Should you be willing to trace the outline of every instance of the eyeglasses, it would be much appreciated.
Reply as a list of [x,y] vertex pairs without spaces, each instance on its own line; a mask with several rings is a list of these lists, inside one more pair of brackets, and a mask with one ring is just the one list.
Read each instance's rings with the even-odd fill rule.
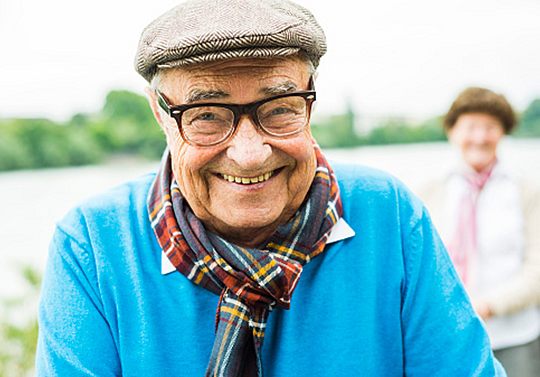
[[[205,147],[214,146],[224,142],[234,135],[242,115],[249,115],[258,128],[268,135],[277,138],[283,138],[299,133],[304,130],[309,122],[312,105],[316,98],[316,90],[309,90],[279,95],[259,101],[244,105],[212,103],[199,103],[171,106],[163,94],[158,91],[158,103],[165,112],[176,120],[181,136],[187,143],[197,146]],[[310,88],[313,83],[310,79]]]

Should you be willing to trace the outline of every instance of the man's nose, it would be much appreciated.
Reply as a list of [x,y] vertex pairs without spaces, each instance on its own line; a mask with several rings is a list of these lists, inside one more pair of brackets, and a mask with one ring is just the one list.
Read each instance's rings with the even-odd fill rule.
[[227,151],[227,157],[235,161],[241,167],[246,170],[258,170],[272,154],[272,148],[267,142],[267,136],[262,133],[249,115],[243,115],[239,121],[236,132],[229,143]]

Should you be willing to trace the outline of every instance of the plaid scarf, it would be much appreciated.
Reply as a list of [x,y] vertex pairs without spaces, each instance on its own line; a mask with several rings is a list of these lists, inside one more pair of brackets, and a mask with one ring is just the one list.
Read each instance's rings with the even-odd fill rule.
[[170,153],[166,151],[159,171],[148,195],[148,206],[151,223],[161,247],[177,270],[193,282],[220,296],[216,319],[216,336],[206,376],[262,376],[261,350],[263,343],[268,315],[276,307],[289,309],[292,294],[297,284],[304,265],[323,252],[327,240],[332,228],[343,213],[337,180],[314,140],[317,163],[316,173],[306,200],[289,222],[280,226],[272,237],[259,249],[244,248],[230,243],[207,230],[194,214],[180,192],[171,170]]

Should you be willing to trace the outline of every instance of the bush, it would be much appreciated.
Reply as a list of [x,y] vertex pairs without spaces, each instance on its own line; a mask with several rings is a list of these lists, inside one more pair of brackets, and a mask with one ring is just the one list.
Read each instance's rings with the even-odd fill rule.
[[350,113],[339,115],[333,115],[312,123],[311,126],[312,134],[322,148],[344,148],[357,146],[363,144],[363,142],[356,134],[354,128],[354,116]]
[[146,98],[137,94],[126,91],[113,91],[108,94],[99,121],[89,124],[89,131],[94,139],[110,153],[130,153],[139,154],[151,158],[159,158],[163,152],[166,144],[164,135],[154,117]]
[[531,103],[523,113],[520,120],[518,129],[516,131],[516,136],[533,137],[540,137],[540,99],[536,99]]
[[0,124],[0,170],[27,169],[32,169],[54,167],[60,167],[93,163],[100,161],[103,155],[103,150],[89,135],[86,129],[56,124],[49,120],[43,119],[18,119]]
[[21,377],[32,376],[35,362],[35,356],[38,334],[38,330],[37,317],[33,315],[27,318],[21,315],[29,312],[35,314],[35,310],[27,311],[28,307],[36,307],[38,299],[41,281],[41,275],[34,269],[30,267],[24,267],[21,272],[27,287],[27,292],[23,297],[13,300],[4,300],[2,307],[5,310],[1,313],[0,330],[0,376]]
[[30,152],[15,136],[5,132],[0,132],[0,171],[14,170],[27,168],[32,165],[32,160],[30,157]]

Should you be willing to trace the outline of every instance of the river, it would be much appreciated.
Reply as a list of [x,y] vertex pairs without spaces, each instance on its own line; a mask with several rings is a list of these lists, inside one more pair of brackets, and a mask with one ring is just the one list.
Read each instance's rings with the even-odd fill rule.
[[[45,265],[48,245],[56,223],[65,213],[82,199],[145,173],[156,169],[158,162],[138,162],[131,159],[117,159],[104,165],[83,167],[0,173],[0,298],[17,296],[25,292],[19,273],[21,266],[30,265],[42,272]],[[387,171],[395,175],[414,190],[429,178],[448,167],[452,163],[454,154],[448,143],[427,143],[421,144],[397,145],[361,148],[344,150],[325,150],[326,155],[331,159],[341,160],[373,166]],[[501,143],[499,152],[500,158],[540,183],[540,140],[517,140],[509,138]]]

